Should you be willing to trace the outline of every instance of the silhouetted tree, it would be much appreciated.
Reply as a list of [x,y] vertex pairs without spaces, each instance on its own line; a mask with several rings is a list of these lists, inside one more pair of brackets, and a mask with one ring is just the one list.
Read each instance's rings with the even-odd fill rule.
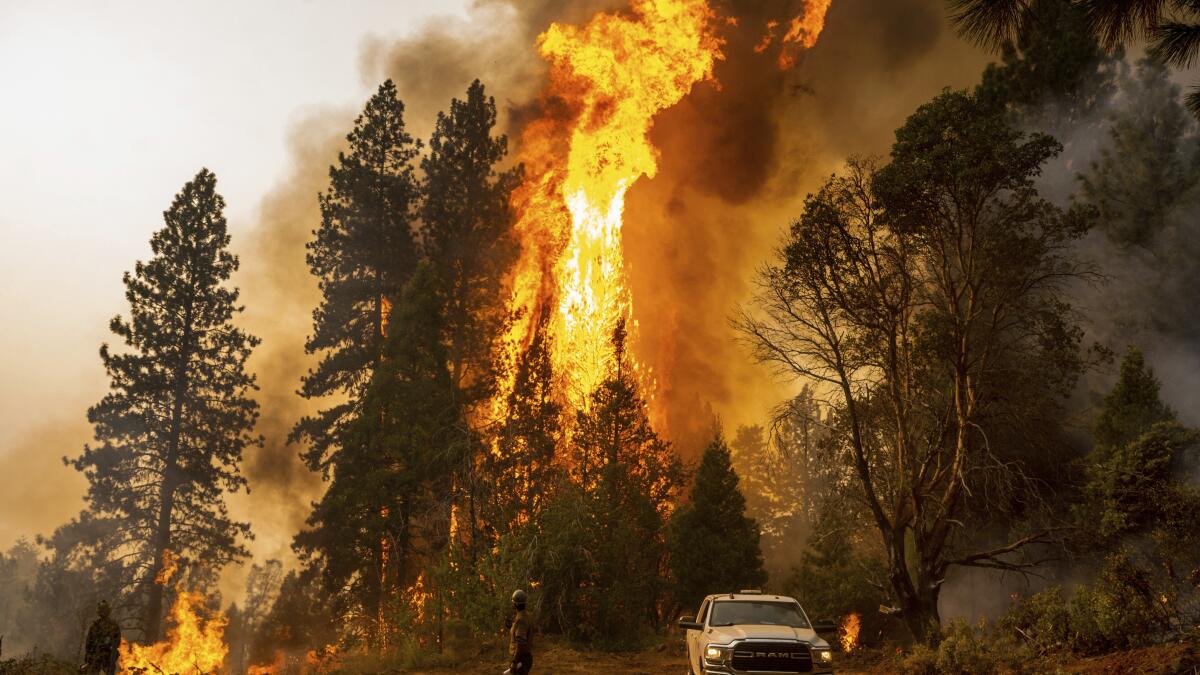
[[155,642],[161,635],[164,587],[155,582],[168,549],[213,574],[225,564],[248,555],[240,540],[249,536],[249,525],[229,518],[223,495],[246,486],[239,467],[244,449],[262,442],[250,434],[258,415],[257,405],[247,394],[257,386],[244,365],[257,341],[231,323],[238,311],[238,291],[226,283],[239,264],[229,250],[223,198],[216,192],[216,177],[205,168],[187,183],[164,214],[165,227],[151,237],[152,259],[124,276],[130,318],[115,317],[109,326],[129,349],[118,352],[103,344],[99,353],[111,382],[111,391],[87,412],[96,440],[69,463],[88,478],[87,504],[92,516],[110,520],[113,526],[98,543],[105,563],[121,567],[124,585],[145,594],[137,616],[146,640]]
[[322,222],[308,246],[307,262],[319,283],[323,300],[314,313],[313,333],[304,346],[309,354],[323,354],[320,363],[303,380],[301,394],[309,399],[340,395],[341,402],[297,423],[290,438],[309,442],[304,457],[311,468],[327,471],[342,441],[340,437],[353,415],[373,372],[381,360],[388,311],[411,274],[417,258],[413,224],[420,191],[413,164],[421,146],[405,129],[403,103],[398,99],[395,85],[388,79],[371,98],[347,138],[349,150],[339,154],[338,164],[330,168],[330,189],[320,196]]
[[757,314],[744,313],[739,325],[760,360],[775,364],[781,372],[826,387],[835,411],[830,428],[855,474],[855,493],[864,501],[886,551],[890,584],[913,634],[922,641],[939,639],[938,598],[948,567],[959,565],[1020,569],[1024,563],[1008,555],[1046,537],[1044,531],[1004,535],[1005,544],[979,550],[959,518],[985,491],[970,489],[981,476],[1008,482],[1022,475],[1022,462],[996,443],[997,431],[1008,430],[1033,401],[1052,410],[1069,393],[1083,362],[1061,283],[1084,273],[1066,251],[1088,227],[1087,208],[1064,212],[1042,198],[1033,184],[1042,164],[1061,149],[1053,139],[1037,134],[1026,136],[1007,125],[1004,112],[963,92],[946,92],[919,108],[897,132],[890,163],[882,168],[854,159],[847,175],[834,177],[808,199],[775,263],[762,272]]
[[[1175,0],[1132,0],[1117,2],[1110,0],[1071,0],[1072,6],[1083,13],[1092,32],[1106,48],[1113,49],[1131,40],[1148,39],[1151,53],[1174,65],[1184,68],[1191,67],[1200,53],[1200,7],[1192,3]],[[1038,0],[947,0],[960,33],[975,42],[995,48],[1028,30]],[[1194,89],[1187,97],[1188,106],[1194,114],[1200,115],[1200,90]]]
[[436,282],[429,264],[421,263],[390,313],[383,357],[361,402],[360,412],[343,433],[344,443],[336,455],[333,481],[307,521],[310,528],[298,534],[294,543],[304,558],[322,571],[327,591],[333,592],[340,615],[359,617],[351,627],[375,645],[385,638],[403,589],[414,580],[414,543],[421,542],[425,559],[445,545],[449,508],[450,477],[466,451],[460,426],[463,417],[451,379],[442,337]]
[[675,599],[686,607],[696,607],[707,594],[721,592],[735,592],[742,589],[761,589],[767,579],[759,544],[760,532],[757,523],[746,515],[746,501],[739,487],[739,479],[732,466],[729,449],[722,437],[718,436],[705,449],[688,502],[674,512],[667,532]]

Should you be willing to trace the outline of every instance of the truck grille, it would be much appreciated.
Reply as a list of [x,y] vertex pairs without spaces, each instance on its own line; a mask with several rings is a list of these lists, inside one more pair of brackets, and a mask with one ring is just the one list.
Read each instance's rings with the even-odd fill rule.
[[798,643],[756,642],[743,642],[735,646],[731,664],[735,670],[753,672],[758,671],[796,673],[811,673],[813,664],[810,650],[807,645]]

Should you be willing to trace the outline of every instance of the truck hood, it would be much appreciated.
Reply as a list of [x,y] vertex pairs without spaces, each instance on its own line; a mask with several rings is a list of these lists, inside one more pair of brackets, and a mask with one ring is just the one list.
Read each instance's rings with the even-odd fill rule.
[[817,635],[813,630],[806,628],[797,628],[774,625],[744,625],[711,627],[705,631],[704,636],[707,643],[712,644],[727,644],[735,640],[756,639],[778,639],[799,640],[808,642],[811,646],[829,648],[828,643]]

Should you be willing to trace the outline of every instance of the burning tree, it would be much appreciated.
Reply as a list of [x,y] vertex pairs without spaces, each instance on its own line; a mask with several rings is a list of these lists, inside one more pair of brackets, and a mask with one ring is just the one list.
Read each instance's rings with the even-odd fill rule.
[[1045,530],[1010,535],[1002,544],[975,551],[962,528],[963,518],[993,494],[990,508],[1006,507],[1004,496],[1022,488],[1023,450],[1031,444],[1020,432],[1054,411],[1083,365],[1078,348],[1079,337],[1062,294],[1063,282],[1087,272],[1067,256],[1066,247],[1087,230],[1089,212],[1061,210],[1040,197],[1033,183],[1043,162],[1059,152],[1059,144],[1045,135],[1025,136],[1006,125],[1003,111],[962,92],[947,92],[920,108],[897,133],[890,164],[880,167],[868,160],[852,159],[845,175],[832,177],[806,204],[775,261],[763,270],[757,300],[760,313],[744,312],[738,324],[757,357],[787,375],[816,383],[834,413],[835,437],[855,475],[854,487],[886,549],[889,583],[911,631],[919,639],[935,639],[939,633],[938,596],[949,567],[957,565],[1019,570],[1029,563],[1009,555],[1048,539]]
[[249,536],[249,526],[229,518],[223,496],[246,485],[238,467],[245,448],[262,442],[249,434],[257,417],[257,405],[247,394],[256,387],[254,377],[245,371],[245,362],[258,340],[230,323],[238,311],[238,291],[226,283],[238,266],[238,258],[229,252],[223,199],[216,191],[216,177],[205,168],[186,184],[164,215],[166,225],[150,239],[154,257],[123,277],[131,318],[114,317],[109,327],[130,349],[119,354],[104,344],[99,351],[113,390],[87,412],[97,441],[69,463],[87,476],[89,510],[75,525],[106,519],[109,524],[91,544],[104,569],[119,571],[125,589],[137,592],[135,621],[151,643],[160,637],[164,606],[164,587],[157,582],[167,550],[207,563],[209,573],[247,554],[239,539]]

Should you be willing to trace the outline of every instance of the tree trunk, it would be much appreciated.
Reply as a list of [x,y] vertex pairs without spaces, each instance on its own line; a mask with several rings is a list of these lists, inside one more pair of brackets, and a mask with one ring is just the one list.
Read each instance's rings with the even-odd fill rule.
[[171,547],[171,527],[175,493],[179,482],[177,465],[183,423],[184,399],[188,386],[187,368],[190,358],[190,345],[192,337],[192,308],[190,300],[185,307],[183,336],[177,363],[174,370],[174,399],[172,403],[170,434],[164,464],[158,515],[152,549],[154,556],[148,590],[145,639],[148,644],[160,640],[165,584],[157,582],[164,565],[164,556]]

